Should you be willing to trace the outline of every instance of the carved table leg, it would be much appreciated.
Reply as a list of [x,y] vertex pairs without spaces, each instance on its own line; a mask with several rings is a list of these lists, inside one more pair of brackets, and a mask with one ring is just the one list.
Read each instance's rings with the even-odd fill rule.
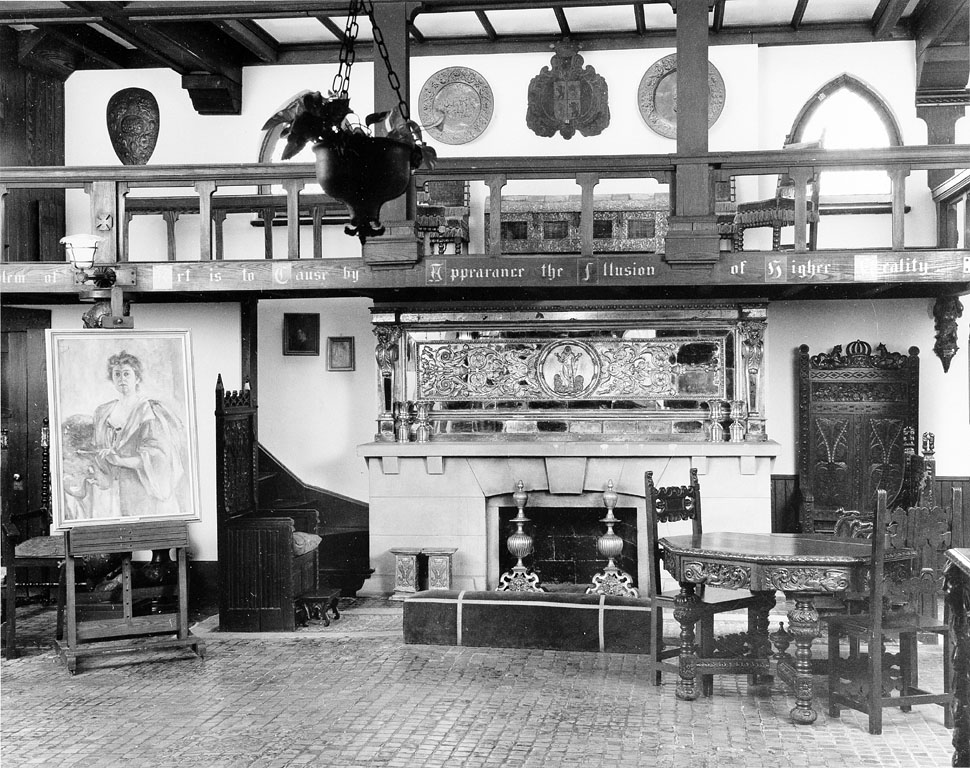
[[951,630],[953,642],[953,683],[955,700],[953,704],[953,729],[952,744],[954,748],[951,766],[970,766],[970,623],[968,623],[968,605],[970,605],[970,586],[968,576],[956,564],[948,563],[944,571],[946,604],[949,609]]
[[790,714],[794,722],[800,724],[811,724],[817,719],[817,713],[813,707],[813,684],[811,660],[811,647],[814,639],[818,636],[820,625],[818,612],[814,605],[814,599],[812,595],[793,594],[795,604],[788,614],[790,630],[794,636],[795,646],[795,678],[794,682],[796,703]]
[[[756,608],[752,609],[749,615],[749,640],[752,656],[757,659],[771,659],[771,641],[768,634],[769,626],[769,613],[776,603],[775,592],[771,590],[757,593],[759,600]],[[749,685],[760,685],[769,684],[774,680],[770,674],[757,674],[748,676]]]
[[695,700],[698,696],[695,665],[697,658],[697,646],[695,642],[695,625],[699,615],[700,598],[695,594],[695,584],[682,581],[680,594],[675,598],[674,617],[681,625],[679,663],[679,679],[676,690],[676,698],[683,700]]

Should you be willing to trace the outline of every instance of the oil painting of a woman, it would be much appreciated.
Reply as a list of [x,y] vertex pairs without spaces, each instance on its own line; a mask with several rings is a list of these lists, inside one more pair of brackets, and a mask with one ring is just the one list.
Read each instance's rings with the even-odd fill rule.
[[[55,517],[65,527],[77,524],[143,519],[195,517],[194,412],[190,396],[187,357],[179,341],[187,341],[186,337],[171,336],[171,331],[139,338],[136,332],[52,332],[52,409],[57,450],[52,452],[52,479],[60,509],[55,504]],[[85,360],[101,381],[91,381],[92,373],[80,374]],[[101,395],[104,381],[113,389],[108,399]]]

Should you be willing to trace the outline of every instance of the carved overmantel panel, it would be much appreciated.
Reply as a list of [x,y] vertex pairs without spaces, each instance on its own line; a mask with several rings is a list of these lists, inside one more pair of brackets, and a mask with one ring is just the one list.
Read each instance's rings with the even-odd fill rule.
[[[397,355],[382,354],[379,440],[520,440],[525,439],[705,442],[765,441],[763,342],[767,308],[762,304],[681,304],[492,305],[462,309],[375,306],[373,319],[378,339],[396,339]],[[387,422],[389,411],[398,414],[392,430]],[[396,407],[388,408],[388,385]]]

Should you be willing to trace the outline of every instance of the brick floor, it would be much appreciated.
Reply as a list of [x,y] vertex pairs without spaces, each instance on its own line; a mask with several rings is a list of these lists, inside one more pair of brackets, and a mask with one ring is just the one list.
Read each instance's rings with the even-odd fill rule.
[[[211,620],[197,626],[208,646],[204,661],[187,651],[141,653],[81,660],[79,674],[70,676],[50,649],[51,609],[24,610],[25,657],[0,663],[2,689],[1,766],[71,766],[179,768],[330,766],[337,768],[504,767],[627,768],[631,766],[769,768],[804,766],[944,766],[950,764],[950,735],[939,707],[918,707],[909,713],[886,709],[883,736],[869,736],[864,715],[844,710],[840,719],[830,719],[822,708],[814,726],[794,726],[787,717],[794,700],[780,685],[750,693],[742,677],[716,677],[714,698],[688,702],[676,700],[672,680],[657,688],[651,685],[645,656],[403,645],[399,604],[359,601],[343,608],[343,617],[329,628],[318,626],[292,634],[250,635],[217,633]],[[922,672],[928,684],[938,684],[942,657],[940,646],[921,646]]]

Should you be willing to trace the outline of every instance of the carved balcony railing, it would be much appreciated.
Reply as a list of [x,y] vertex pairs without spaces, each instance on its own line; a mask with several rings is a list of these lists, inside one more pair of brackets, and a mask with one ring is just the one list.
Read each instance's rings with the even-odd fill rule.
[[[865,210],[888,213],[865,226],[877,232],[884,245],[819,249],[818,253],[836,254],[844,265],[872,250],[887,257],[915,254],[935,267],[933,277],[914,271],[900,279],[915,281],[960,282],[970,280],[964,261],[968,245],[969,145],[933,145],[861,150],[792,149],[754,152],[711,153],[692,158],[674,155],[442,158],[436,170],[416,173],[415,183],[462,180],[487,191],[489,237],[487,254],[461,254],[480,262],[503,256],[501,222],[503,189],[512,181],[560,180],[564,194],[579,187],[579,258],[594,256],[595,189],[602,181],[650,179],[671,189],[671,216],[677,216],[676,169],[688,161],[708,165],[710,182],[710,225],[722,229],[721,251],[730,251],[730,211],[715,203],[715,193],[749,177],[782,175],[793,180],[794,238],[788,250],[796,255],[810,253],[809,226],[811,214],[808,182],[826,171],[885,171],[892,191],[881,206]],[[85,190],[90,202],[90,225],[70,224],[73,231],[95,231],[106,215],[119,224],[105,241],[97,259],[106,262],[147,261],[128,235],[128,224],[134,214],[163,216],[168,230],[168,249],[162,262],[214,262],[226,258],[222,248],[222,222],[227,214],[250,213],[248,220],[264,226],[261,258],[268,260],[342,260],[357,253],[341,240],[332,253],[323,246],[323,227],[343,222],[343,207],[324,195],[306,189],[316,181],[311,164],[253,164],[249,165],[109,167],[0,167],[0,239],[5,249],[0,263],[24,260],[7,256],[13,234],[9,224],[17,190]],[[187,239],[174,237],[177,218],[196,213],[198,250],[175,247]],[[954,175],[934,190],[913,186],[911,171],[952,171]],[[935,244],[912,245],[906,243],[906,222],[919,223],[917,239],[927,243],[926,232],[936,230]],[[271,225],[286,225],[286,255],[273,253]],[[313,250],[301,243],[301,226],[312,226]],[[480,207],[470,226],[485,227]],[[907,214],[907,180],[913,209]],[[827,218],[823,194],[821,228]],[[5,290],[26,291],[15,284],[7,284]]]

